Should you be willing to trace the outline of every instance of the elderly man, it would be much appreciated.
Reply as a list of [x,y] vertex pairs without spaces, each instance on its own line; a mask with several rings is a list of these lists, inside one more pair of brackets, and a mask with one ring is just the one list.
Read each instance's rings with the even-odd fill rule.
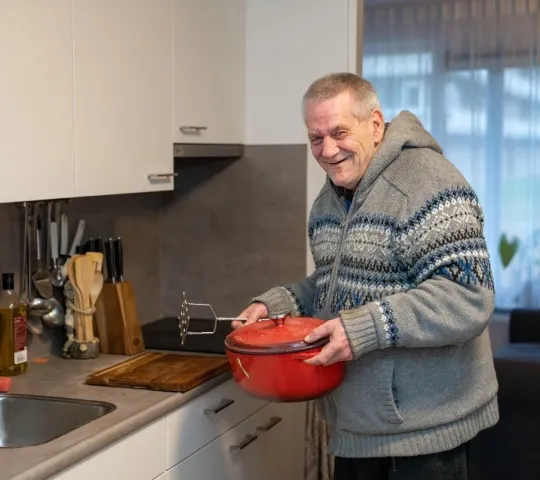
[[328,320],[308,335],[307,343],[327,336],[330,340],[319,355],[305,362],[322,366],[346,360],[346,378],[339,388],[320,401],[331,428],[329,450],[335,457],[335,479],[462,480],[467,479],[467,444],[476,434],[498,422],[497,384],[487,326],[494,307],[494,288],[488,252],[483,234],[483,214],[476,195],[459,171],[444,157],[440,146],[412,113],[404,111],[386,125],[376,93],[370,82],[348,72],[321,77],[308,88],[303,100],[303,113],[313,156],[328,175],[309,215],[309,240],[316,268],[312,275],[296,283],[275,287],[255,298],[241,315],[249,324],[274,313],[314,316]]

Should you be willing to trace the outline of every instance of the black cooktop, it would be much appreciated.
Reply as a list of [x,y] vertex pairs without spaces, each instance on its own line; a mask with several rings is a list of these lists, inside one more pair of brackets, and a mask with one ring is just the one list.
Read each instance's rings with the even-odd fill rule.
[[[226,335],[232,332],[230,322],[226,321],[218,321],[216,333],[212,335],[188,335],[183,346],[181,343],[179,325],[177,317],[164,317],[142,326],[142,331],[145,347],[149,349],[167,350],[188,352],[209,353],[225,354],[224,342]],[[211,331],[214,325],[214,321],[205,319],[190,319],[189,331]]]

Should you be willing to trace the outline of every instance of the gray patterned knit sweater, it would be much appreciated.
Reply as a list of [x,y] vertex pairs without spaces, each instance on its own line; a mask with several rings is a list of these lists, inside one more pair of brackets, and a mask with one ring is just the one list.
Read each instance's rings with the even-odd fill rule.
[[271,313],[289,313],[330,319],[341,316],[355,358],[347,364],[346,379],[337,390],[320,401],[332,429],[329,450],[336,455],[352,457],[400,456],[425,454],[454,448],[498,421],[497,386],[487,325],[494,306],[494,290],[489,258],[483,234],[483,214],[475,194],[464,178],[443,155],[439,145],[410,112],[401,112],[387,127],[384,139],[354,195],[349,210],[341,192],[328,179],[314,203],[309,220],[309,240],[316,268],[312,275],[297,283],[273,288],[253,300],[265,302]]

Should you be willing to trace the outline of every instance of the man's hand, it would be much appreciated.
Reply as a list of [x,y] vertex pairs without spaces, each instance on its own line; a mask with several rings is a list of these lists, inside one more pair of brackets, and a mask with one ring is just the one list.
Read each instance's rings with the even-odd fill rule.
[[351,348],[344,328],[340,318],[336,318],[327,321],[322,325],[313,330],[304,340],[309,343],[311,343],[325,337],[330,337],[330,342],[324,346],[322,350],[319,354],[312,358],[304,361],[306,364],[315,365],[329,365],[341,361],[348,361],[353,359]]
[[240,318],[247,318],[247,321],[236,320],[232,322],[231,327],[235,329],[243,325],[254,323],[260,319],[264,318],[268,318],[269,313],[267,308],[265,304],[257,302],[252,304],[237,316]]

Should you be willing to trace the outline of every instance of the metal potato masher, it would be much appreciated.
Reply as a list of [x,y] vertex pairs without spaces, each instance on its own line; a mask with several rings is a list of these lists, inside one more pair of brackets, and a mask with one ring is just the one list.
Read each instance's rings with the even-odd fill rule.
[[[218,317],[210,304],[204,303],[193,303],[187,301],[185,292],[182,292],[182,299],[179,318],[178,316],[181,341],[183,346],[187,335],[211,335],[216,333],[218,321],[232,321],[236,320],[245,321],[248,319],[244,317]],[[205,307],[209,308],[212,314],[214,322],[213,329],[208,331],[189,331],[189,325],[190,321],[189,310],[189,306],[198,307]]]

